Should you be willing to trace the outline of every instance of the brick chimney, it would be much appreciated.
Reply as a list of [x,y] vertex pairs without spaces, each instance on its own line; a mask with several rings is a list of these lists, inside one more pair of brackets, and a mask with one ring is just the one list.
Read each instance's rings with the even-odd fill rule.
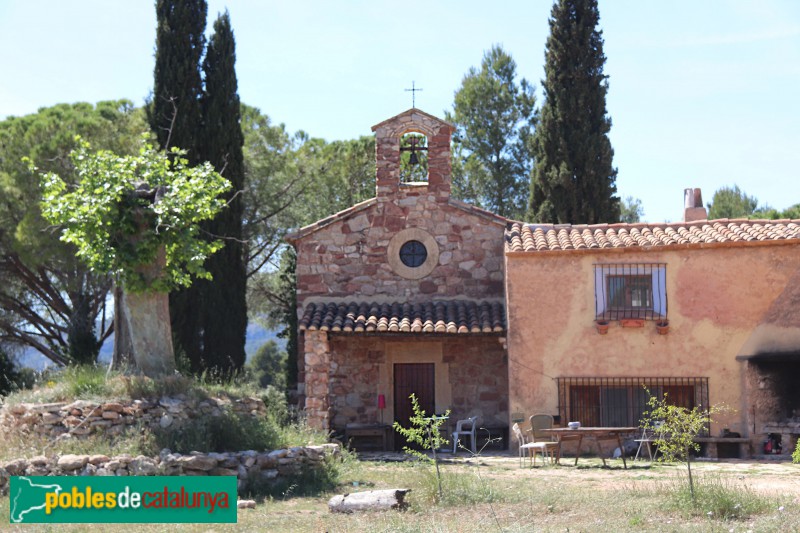
[[703,205],[701,192],[700,188],[688,188],[684,190],[684,222],[688,222],[700,220],[706,220],[708,216],[706,209]]

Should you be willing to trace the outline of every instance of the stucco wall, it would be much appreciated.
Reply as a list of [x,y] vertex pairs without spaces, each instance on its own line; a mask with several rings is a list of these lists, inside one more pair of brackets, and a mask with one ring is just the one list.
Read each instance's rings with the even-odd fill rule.
[[[770,315],[781,314],[774,305],[800,267],[800,247],[791,245],[643,251],[511,254],[506,259],[509,329],[508,338],[511,411],[558,413],[557,377],[708,377],[710,402],[714,404],[724,403],[737,411],[720,418],[711,430],[713,436],[723,427],[749,435],[746,420],[747,405],[744,396],[744,363],[736,360],[746,344],[748,351],[759,351],[751,334]],[[595,295],[593,264],[598,263],[666,263],[670,333],[658,336],[652,321],[639,328],[625,328],[613,321],[607,335],[599,335],[594,327]]]

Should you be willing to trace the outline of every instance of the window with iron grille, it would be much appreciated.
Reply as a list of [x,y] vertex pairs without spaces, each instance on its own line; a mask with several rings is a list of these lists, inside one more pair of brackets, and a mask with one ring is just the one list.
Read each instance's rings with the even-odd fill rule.
[[708,379],[703,377],[685,378],[674,377],[670,378],[606,378],[565,377],[557,379],[559,400],[559,412],[562,421],[579,421],[585,427],[632,427],[639,426],[645,412],[649,410],[648,401],[650,396],[662,397],[665,395],[669,403],[689,409],[699,406],[709,407]]
[[666,264],[660,263],[653,264],[645,263],[636,264],[595,264],[595,275],[596,319],[613,320],[632,318],[652,320],[661,320],[667,317]]

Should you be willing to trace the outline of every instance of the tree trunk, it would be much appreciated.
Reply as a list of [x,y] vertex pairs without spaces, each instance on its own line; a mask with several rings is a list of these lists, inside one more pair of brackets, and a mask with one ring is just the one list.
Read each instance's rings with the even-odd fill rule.
[[[135,363],[135,371],[141,371],[144,375],[154,378],[175,373],[175,360],[172,341],[172,333],[170,321],[168,293],[149,291],[136,293],[117,288],[115,292],[115,329],[115,341],[112,367],[118,364],[121,370],[130,370],[130,360]],[[161,274],[166,261],[165,251],[162,247],[154,263],[140,267],[139,272],[148,280],[157,279]]]
[[403,510],[408,506],[404,501],[405,494],[411,491],[408,489],[386,489],[380,490],[368,491],[335,496],[329,500],[328,504],[330,512],[350,513],[357,511],[370,511],[396,509]]
[[123,302],[123,292],[122,288],[119,284],[115,284],[114,289],[114,342],[112,358],[109,371],[116,371],[124,373],[129,373],[133,371],[135,366],[133,358],[133,348],[130,336],[130,332],[124,319]]

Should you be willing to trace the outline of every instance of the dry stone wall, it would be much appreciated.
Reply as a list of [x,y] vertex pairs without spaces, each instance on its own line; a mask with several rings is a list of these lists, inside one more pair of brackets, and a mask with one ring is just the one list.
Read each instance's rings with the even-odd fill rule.
[[0,464],[0,494],[7,494],[10,476],[46,476],[65,475],[88,476],[147,476],[151,475],[188,476],[237,476],[239,492],[244,491],[251,483],[260,484],[278,483],[285,478],[293,478],[305,471],[321,468],[326,457],[338,457],[341,451],[338,444],[325,444],[316,446],[296,447],[265,452],[247,451],[228,453],[195,453],[184,455],[163,450],[158,457],[134,456],[126,454],[111,457],[104,455],[81,455],[39,456],[28,459],[17,459]]
[[233,400],[215,398],[196,400],[181,395],[176,397],[163,397],[158,400],[145,400],[98,402],[80,400],[68,403],[28,404],[7,405],[0,409],[0,431],[26,430],[50,437],[70,436],[79,437],[99,432],[109,435],[121,434],[128,426],[139,425],[166,428],[174,426],[179,427],[188,420],[199,417],[218,416],[227,409],[238,415],[262,416],[266,415],[266,407],[260,398],[245,398]]

